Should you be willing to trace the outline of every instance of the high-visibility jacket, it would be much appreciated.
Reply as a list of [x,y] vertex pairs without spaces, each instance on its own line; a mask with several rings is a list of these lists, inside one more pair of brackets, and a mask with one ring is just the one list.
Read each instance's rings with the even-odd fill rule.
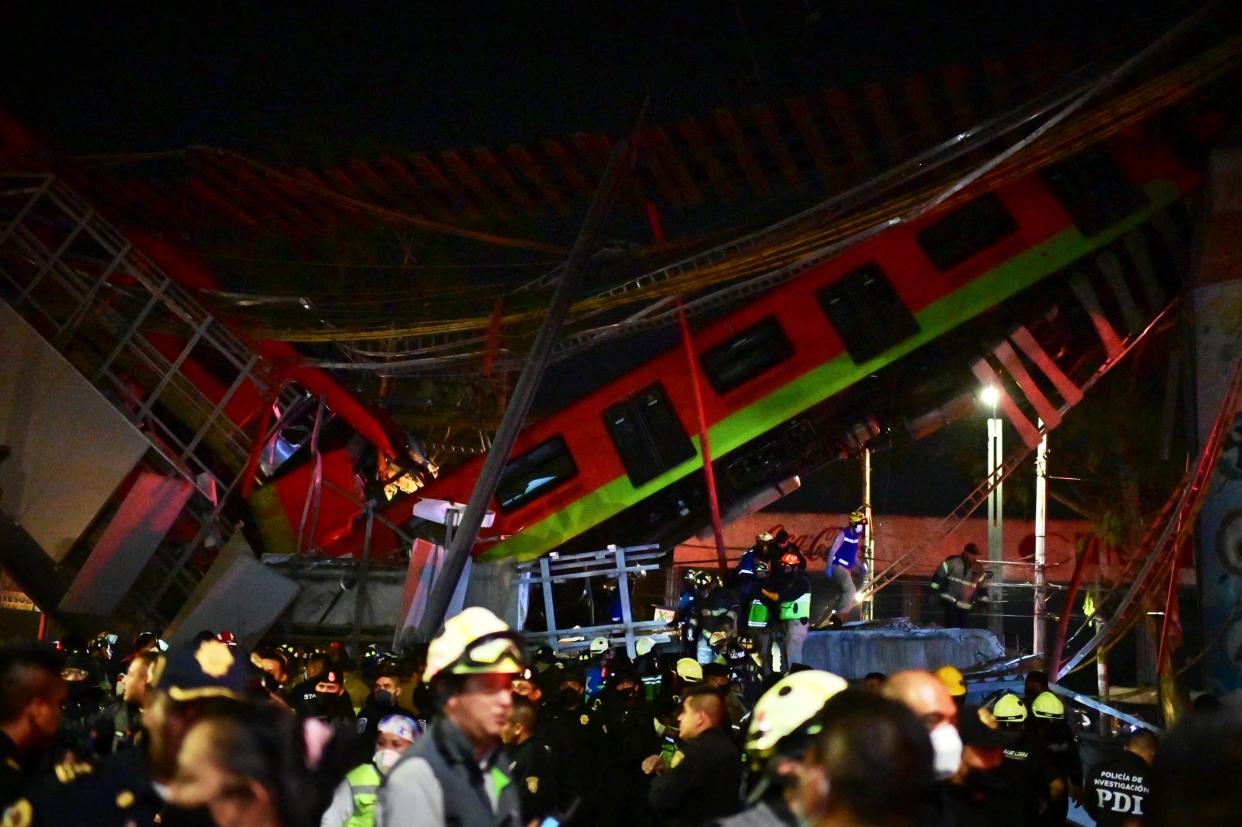
[[356,767],[345,775],[345,779],[350,786],[354,802],[354,812],[344,827],[375,827],[375,810],[378,790],[383,780],[382,775],[372,762],[367,762]]

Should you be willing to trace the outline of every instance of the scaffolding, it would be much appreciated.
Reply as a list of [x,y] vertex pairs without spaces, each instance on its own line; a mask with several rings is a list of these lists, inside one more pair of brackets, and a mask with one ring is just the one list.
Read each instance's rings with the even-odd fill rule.
[[[631,660],[637,656],[635,645],[639,637],[652,637],[654,642],[667,642],[673,633],[667,620],[634,621],[629,592],[629,578],[661,570],[661,559],[666,555],[657,544],[626,547],[609,545],[606,549],[567,555],[553,553],[517,567],[520,589],[527,593],[531,587],[539,587],[542,593],[546,622],[546,631],[523,631],[528,639],[542,639],[556,652],[571,651],[586,648],[596,637],[607,637],[610,646],[624,645]],[[622,611],[622,622],[584,627],[560,628],[557,622],[552,588],[554,584],[593,578],[615,579]]]

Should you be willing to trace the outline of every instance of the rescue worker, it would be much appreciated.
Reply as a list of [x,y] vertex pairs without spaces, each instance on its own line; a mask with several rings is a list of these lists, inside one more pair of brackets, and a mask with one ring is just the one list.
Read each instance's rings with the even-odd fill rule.
[[679,627],[682,642],[687,654],[696,656],[700,630],[700,616],[701,602],[706,595],[711,576],[706,573],[698,570],[687,570],[684,576],[684,587],[679,596],[673,623]]
[[1007,693],[998,698],[991,712],[1001,726],[1016,734],[1014,740],[1004,748],[1001,775],[1013,793],[1016,804],[1014,818],[1016,824],[1041,825],[1055,804],[1065,797],[1067,788],[1039,741],[1025,729],[1028,711],[1020,696],[1012,693]]
[[106,758],[96,766],[80,763],[57,772],[60,783],[37,792],[29,801],[17,803],[26,811],[6,814],[5,827],[24,827],[30,823],[42,827],[149,827],[208,827],[212,822],[205,809],[186,810],[174,805],[171,798],[178,757],[183,740],[196,721],[217,707],[240,704],[246,697],[251,681],[250,662],[239,659],[232,648],[212,638],[173,648],[152,671],[144,720],[145,736],[139,749],[128,749]]
[[770,617],[774,616],[777,620],[772,626],[781,657],[781,672],[787,672],[793,664],[802,663],[803,647],[809,628],[811,585],[809,579],[805,573],[807,564],[805,558],[795,544],[789,543],[778,560],[778,567],[767,585],[763,589],[763,594],[773,605],[769,609]]
[[865,566],[858,556],[865,542],[866,523],[865,506],[851,513],[848,525],[839,531],[827,555],[828,559],[826,574],[831,590],[831,596],[814,628],[821,629],[841,626],[843,618],[848,616],[857,604],[857,589],[856,578],[865,576]]
[[649,821],[649,814],[645,805],[649,780],[642,770],[642,762],[646,757],[659,749],[660,743],[654,727],[654,714],[642,691],[642,684],[637,674],[628,668],[614,672],[601,699],[601,707],[592,714],[592,726],[596,740],[597,767],[608,782],[601,785],[600,806],[594,823],[600,825],[641,824]]
[[1156,735],[1146,729],[1138,729],[1128,737],[1123,752],[1092,767],[1087,775],[1082,807],[1096,820],[1097,827],[1131,827],[1142,824],[1142,818],[1147,809],[1146,803],[1151,791],[1151,768],[1155,761],[1158,744]]
[[961,553],[946,558],[937,569],[929,585],[943,605],[945,628],[966,628],[970,611],[977,603],[989,601],[984,586],[991,575],[979,561],[979,548],[973,543],[966,543]]
[[372,757],[349,771],[336,789],[331,802],[321,819],[321,827],[374,827],[377,795],[384,778],[405,752],[418,738],[419,730],[415,721],[404,714],[389,714],[377,723]]
[[432,641],[428,651],[425,678],[435,695],[438,712],[427,732],[391,771],[380,793],[378,823],[384,827],[413,827],[417,825],[492,825],[514,827],[523,824],[517,790],[500,739],[512,708],[511,683],[514,675],[521,674],[526,666],[522,638],[486,608],[470,607],[445,622],[443,631]]
[[27,794],[46,750],[53,744],[62,719],[62,707],[69,691],[61,674],[62,658],[54,648],[36,644],[19,644],[0,647],[0,812]]
[[785,676],[760,697],[753,711],[745,742],[745,753],[751,774],[746,809],[719,822],[720,827],[795,827],[797,822],[789,803],[810,739],[810,724],[827,701],[848,686],[843,679],[830,673],[816,670],[805,670]]
[[1001,729],[991,713],[978,707],[966,706],[959,712],[958,729],[962,744],[962,757],[960,770],[941,786],[941,807],[944,827],[995,827],[1022,820],[1023,816],[1014,817],[1028,802],[1012,789],[1001,769],[1004,759],[1004,749],[1017,737],[1016,733]]
[[662,754],[649,755],[642,763],[643,772],[654,776],[647,796],[658,825],[666,827],[697,824],[730,815],[737,811],[742,767],[740,754],[727,730],[727,718],[724,701],[717,693],[707,688],[698,688],[687,692],[678,721],[681,747],[666,764]]
[[555,760],[550,745],[538,736],[538,711],[536,705],[525,697],[515,695],[509,718],[502,732],[502,740],[511,759],[509,770],[517,785],[523,822],[529,822],[554,810],[557,802]]
[[1029,708],[1030,714],[1027,722],[1031,733],[1040,744],[1063,783],[1068,793],[1053,801],[1043,823],[1050,825],[1063,825],[1068,814],[1069,798],[1081,799],[1083,770],[1077,742],[1065,717],[1065,707],[1060,698],[1050,691],[1044,691],[1037,695]]
[[720,584],[719,578],[713,576],[710,588],[702,600],[699,607],[700,631],[696,651],[696,659],[703,664],[711,663],[715,658],[717,647],[711,642],[731,637],[736,631],[740,612],[739,603],[736,590]]

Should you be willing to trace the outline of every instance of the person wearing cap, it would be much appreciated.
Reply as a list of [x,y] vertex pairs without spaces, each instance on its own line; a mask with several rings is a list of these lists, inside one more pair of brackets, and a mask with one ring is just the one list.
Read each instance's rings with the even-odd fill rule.
[[648,801],[658,824],[667,827],[698,824],[730,815],[737,811],[741,779],[741,755],[729,734],[725,704],[719,694],[707,687],[698,687],[686,693],[678,721],[681,747],[666,764],[662,754],[649,755],[642,763],[643,772],[653,776],[648,794]]
[[966,628],[969,613],[976,603],[988,601],[986,590],[981,590],[990,575],[979,561],[979,549],[975,543],[966,543],[961,552],[946,558],[937,569],[928,586],[941,602],[944,612],[944,624],[946,628]]
[[173,648],[151,668],[143,720],[145,736],[139,748],[121,751],[104,759],[96,766],[84,766],[60,775],[60,783],[39,792],[25,804],[27,810],[2,823],[7,827],[23,827],[28,823],[44,827],[124,827],[159,824],[163,827],[209,827],[213,821],[204,809],[183,809],[174,803],[172,786],[178,767],[178,756],[187,733],[199,719],[220,707],[242,706],[254,681],[251,664],[228,645],[211,638]]
[[573,663],[561,667],[553,666],[540,675],[545,688],[544,712],[539,723],[547,743],[556,745],[555,757],[558,764],[558,808],[563,811],[578,802],[578,817],[586,824],[598,792],[597,786],[590,783],[589,773],[596,762],[596,740],[593,736],[592,714],[585,702],[585,671],[579,664]]
[[291,705],[300,718],[317,718],[323,721],[352,724],[356,721],[352,703],[344,687],[344,676],[337,668],[333,667],[311,676],[301,686],[296,696],[291,699]]
[[376,800],[385,776],[400,759],[402,755],[418,738],[419,730],[415,721],[404,714],[389,714],[378,721],[372,746],[373,754],[369,760],[351,769],[335,790],[331,804],[322,815],[320,827],[374,827]]
[[601,786],[600,807],[594,823],[601,825],[645,823],[650,819],[645,807],[648,780],[642,769],[642,761],[660,748],[660,742],[654,726],[654,714],[644,695],[642,682],[633,668],[621,668],[611,674],[601,698],[601,706],[591,717],[597,744],[598,770],[609,782]]
[[806,670],[786,676],[771,687],[756,703],[746,735],[745,752],[750,772],[746,810],[717,822],[720,827],[795,827],[797,821],[790,807],[790,800],[811,737],[812,721],[828,700],[847,687],[845,680],[825,671]]
[[511,684],[514,676],[523,672],[526,660],[521,637],[486,608],[470,607],[446,621],[442,632],[429,645],[425,675],[436,698],[437,714],[425,735],[406,753],[389,774],[380,792],[377,823],[385,827],[422,827],[426,825],[494,825],[512,827],[523,824],[519,796],[500,740],[512,708]]

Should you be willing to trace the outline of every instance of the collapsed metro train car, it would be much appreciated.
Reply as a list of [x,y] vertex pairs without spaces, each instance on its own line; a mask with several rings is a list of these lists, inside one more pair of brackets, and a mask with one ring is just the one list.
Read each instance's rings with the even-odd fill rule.
[[[787,492],[789,479],[840,455],[891,426],[869,415],[878,376],[901,374],[880,386],[889,406],[910,421],[948,398],[916,391],[937,373],[969,378],[966,367],[988,337],[1004,338],[1017,317],[1050,343],[1047,350],[1067,375],[1095,338],[1066,341],[1098,321],[1078,307],[1057,312],[1057,302],[1073,294],[1065,282],[1091,256],[1133,251],[1133,235],[1157,236],[1150,226],[1200,184],[1200,176],[1167,145],[1133,131],[969,199],[881,233],[724,315],[692,335],[723,511],[741,514],[765,502],[765,492]],[[523,430],[490,507],[497,515],[474,549],[480,559],[532,559],[553,550],[613,542],[677,542],[701,530],[708,522],[693,388],[682,347],[673,348]],[[285,546],[304,518],[309,470],[302,469],[262,488],[253,502],[268,548]],[[482,465],[481,456],[382,508],[387,520],[404,525],[418,496],[466,503]],[[362,554],[365,530],[355,511],[332,506],[333,491],[323,490],[317,528],[326,555]],[[1162,307],[1159,297],[1176,292],[1176,266],[1164,266],[1153,288],[1149,260],[1124,264],[1125,278],[1145,281],[1147,319]],[[1104,311],[1135,305],[1127,286],[1101,279]],[[372,554],[381,557],[402,549],[398,535],[377,522],[371,535]],[[1157,250],[1149,258],[1168,264],[1169,253]]]

